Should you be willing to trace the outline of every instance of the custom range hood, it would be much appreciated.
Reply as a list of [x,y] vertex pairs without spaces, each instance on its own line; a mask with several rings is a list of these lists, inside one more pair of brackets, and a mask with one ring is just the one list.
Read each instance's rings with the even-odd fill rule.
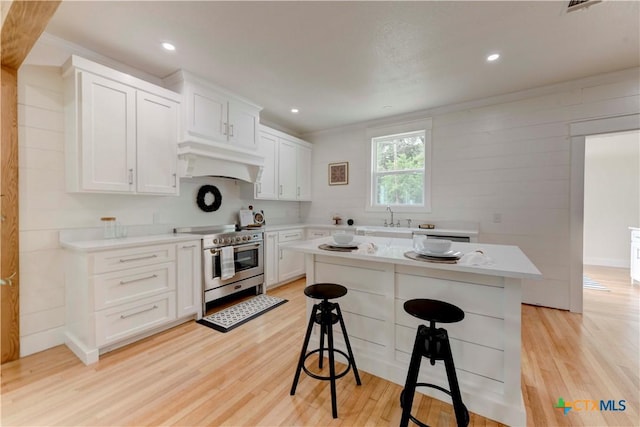
[[178,144],[177,153],[180,172],[180,177],[191,177],[208,176],[232,178],[254,183],[260,179],[264,163],[264,157],[255,152],[214,143],[213,142],[183,141]]

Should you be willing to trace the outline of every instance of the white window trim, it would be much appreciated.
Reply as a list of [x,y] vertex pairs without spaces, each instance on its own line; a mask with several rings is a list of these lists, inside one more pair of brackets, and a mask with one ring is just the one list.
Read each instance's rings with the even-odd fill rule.
[[431,213],[431,200],[432,150],[432,118],[398,123],[376,127],[366,129],[366,146],[368,162],[367,163],[367,198],[365,208],[365,212],[386,212],[386,206],[374,206],[373,183],[372,167],[373,163],[373,153],[371,140],[374,138],[389,135],[399,134],[424,130],[425,134],[425,163],[424,184],[425,192],[424,205],[416,206],[391,205],[392,211],[400,213],[415,213],[413,212],[427,213]]

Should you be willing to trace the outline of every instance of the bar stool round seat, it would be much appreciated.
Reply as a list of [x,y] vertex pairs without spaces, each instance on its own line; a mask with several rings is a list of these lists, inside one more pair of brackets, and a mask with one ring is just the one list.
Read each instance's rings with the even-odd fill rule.
[[[337,418],[336,380],[344,376],[352,369],[358,386],[362,384],[358,372],[339,304],[329,301],[347,295],[347,287],[332,283],[319,283],[308,286],[304,290],[305,295],[313,299],[322,301],[313,305],[304,341],[300,355],[290,395],[294,395],[296,390],[300,375],[303,370],[310,377],[320,380],[327,380],[331,382],[331,397],[333,418]],[[311,355],[319,353],[318,366],[321,370],[323,366],[323,355],[326,350],[329,360],[329,375],[321,375],[313,373],[305,366],[305,362]],[[334,348],[333,331],[333,324],[340,324],[347,352]],[[320,325],[320,347],[307,352],[307,350],[314,323]],[[346,367],[341,373],[336,373],[335,366],[335,356],[336,352],[346,359]],[[327,338],[327,346],[323,345],[325,334]]]
[[[429,326],[420,325],[417,331],[407,375],[405,386],[400,396],[400,403],[403,410],[400,426],[407,427],[409,420],[422,427],[429,427],[413,416],[411,412],[416,387],[427,387],[439,390],[451,397],[458,427],[468,426],[469,422],[469,416],[468,411],[462,400],[456,374],[447,331],[442,328],[436,328],[436,323],[453,323],[462,321],[465,316],[464,311],[452,304],[442,301],[430,299],[413,299],[405,302],[403,307],[406,312],[412,316],[429,322]],[[435,365],[436,361],[443,361],[445,365],[449,390],[435,384],[417,382],[421,363],[423,357],[430,359],[430,364]]]
[[464,312],[458,307],[452,304],[443,301],[428,299],[413,299],[405,302],[404,305],[404,310],[409,314],[417,318],[431,322],[444,323],[453,323],[458,322],[464,319]]
[[319,284],[314,284],[307,287],[304,290],[305,295],[311,298],[316,299],[328,300],[332,299],[336,299],[341,297],[347,294],[347,288],[342,285],[330,283],[317,283]]

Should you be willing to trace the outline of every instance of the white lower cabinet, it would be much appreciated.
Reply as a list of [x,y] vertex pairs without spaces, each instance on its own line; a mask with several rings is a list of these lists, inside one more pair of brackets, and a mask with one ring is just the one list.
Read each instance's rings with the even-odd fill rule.
[[201,318],[201,261],[200,240],[189,242],[139,245],[131,248],[89,252],[65,251],[66,308],[66,344],[86,364],[95,363],[102,353],[137,340],[163,329],[179,323],[178,319]]
[[265,284],[267,289],[276,286],[278,283],[278,262],[279,258],[278,239],[278,232],[267,232],[265,235],[265,243],[264,254],[265,260],[264,265],[265,269],[264,273],[265,277]]
[[293,229],[295,230],[280,231],[278,236],[279,248],[278,275],[278,279],[280,283],[289,281],[299,277],[305,274],[304,255],[303,253],[295,251],[289,251],[285,250],[280,247],[283,243],[305,240],[305,234],[303,229]]
[[284,284],[303,276],[305,273],[304,254],[297,252],[289,251],[282,249],[282,244],[305,239],[305,234],[304,229],[294,229],[269,232],[265,233],[265,282],[267,289]]
[[202,253],[200,240],[194,240],[177,244],[177,264],[176,268],[177,272],[177,316],[181,317],[189,315],[196,314],[198,320],[202,317],[202,299],[203,293],[201,264],[202,266]]

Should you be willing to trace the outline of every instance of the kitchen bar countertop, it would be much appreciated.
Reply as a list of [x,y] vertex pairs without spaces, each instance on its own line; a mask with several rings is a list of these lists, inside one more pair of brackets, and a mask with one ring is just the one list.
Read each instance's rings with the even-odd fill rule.
[[[542,275],[536,267],[517,246],[471,243],[453,242],[451,249],[465,253],[480,250],[493,261],[488,265],[474,265],[446,264],[413,260],[404,256],[405,252],[412,250],[412,239],[365,236],[355,236],[354,243],[361,247],[356,251],[348,252],[329,251],[318,248],[320,244],[333,242],[332,236],[306,241],[299,241],[281,244],[283,249],[292,250],[315,255],[324,255],[357,260],[380,262],[437,269],[516,278],[541,279]],[[377,248],[374,253],[368,253],[364,247],[368,243],[373,243]]]

